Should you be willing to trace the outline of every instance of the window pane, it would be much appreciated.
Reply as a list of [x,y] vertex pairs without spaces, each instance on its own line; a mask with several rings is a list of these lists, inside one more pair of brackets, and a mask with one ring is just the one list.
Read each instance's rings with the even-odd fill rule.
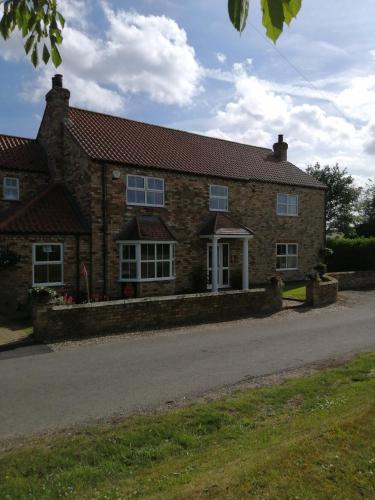
[[58,283],[62,282],[62,268],[61,264],[51,264],[49,265],[48,266],[48,272],[49,276],[48,277],[48,282],[51,283]]
[[288,245],[288,254],[291,255],[296,255],[297,253],[297,245],[295,244],[292,244]]
[[277,247],[277,255],[286,255],[287,251],[286,253],[286,245],[280,244],[278,244]]
[[164,254],[163,249],[165,246],[166,245],[158,244],[156,245],[157,253],[157,260],[163,260],[163,256]]
[[211,198],[210,201],[210,209],[215,210],[219,210],[220,208],[219,199],[217,198]]
[[128,190],[128,203],[133,203],[144,204],[145,202],[145,193],[144,191],[140,191]]
[[135,262],[126,262],[122,264],[122,273],[121,278],[124,279],[136,279],[136,274],[137,270]]
[[229,246],[227,245],[223,245],[222,250],[223,267],[228,267],[229,261]]
[[147,192],[147,204],[152,205],[163,205],[163,194],[162,192],[158,192],[150,191],[152,192]]
[[61,249],[60,245],[51,245],[49,246],[48,259],[50,261],[61,261]]
[[226,269],[224,269],[222,273],[223,285],[229,285],[229,271]]
[[140,176],[128,176],[128,187],[131,188],[135,188],[144,189],[144,178]]
[[218,201],[218,206],[219,210],[227,210],[227,199],[221,198],[219,198]]
[[287,267],[286,262],[286,257],[277,257],[276,268],[279,269],[285,269]]
[[151,260],[155,260],[155,245],[153,244],[142,244],[141,247],[141,260],[144,261]]
[[157,265],[157,277],[160,278],[164,278],[169,277],[170,273],[170,266],[169,262],[158,262]]
[[288,208],[288,214],[291,215],[297,215],[297,205],[289,205]]
[[17,188],[18,182],[19,181],[15,178],[5,178],[5,183],[6,187],[13,188]]
[[282,193],[278,193],[277,198],[278,205],[279,204],[285,204],[286,206],[287,202],[287,195]]
[[211,186],[211,195],[214,196],[227,197],[227,188],[224,186]]
[[122,251],[122,256],[123,260],[135,260],[136,257],[135,256],[136,254],[135,245],[123,245],[122,247],[123,253]]
[[162,191],[163,189],[163,182],[161,179],[153,178],[147,178],[147,188],[150,189],[154,190],[158,190]]
[[34,280],[35,284],[41,284],[46,283],[48,282],[48,278],[47,265],[35,265],[34,268]]
[[278,204],[277,211],[278,214],[285,215],[287,214],[287,205],[285,204]]

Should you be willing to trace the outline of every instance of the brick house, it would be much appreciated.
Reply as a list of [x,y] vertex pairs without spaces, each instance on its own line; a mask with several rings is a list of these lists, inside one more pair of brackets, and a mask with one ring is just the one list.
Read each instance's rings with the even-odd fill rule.
[[280,135],[272,150],[203,136],[75,108],[69,105],[70,92],[62,87],[62,75],[56,75],[46,98],[46,107],[36,139],[0,136],[0,182],[2,186],[0,201],[0,252],[11,250],[21,257],[17,265],[0,271],[1,282],[0,301],[3,309],[10,310],[26,302],[28,289],[34,285],[46,285],[77,296],[84,288],[82,273],[83,264],[88,271],[91,295],[111,297],[162,295],[232,287],[239,288],[266,282],[278,271],[287,280],[303,279],[319,260],[325,237],[325,187],[287,160],[287,145]]

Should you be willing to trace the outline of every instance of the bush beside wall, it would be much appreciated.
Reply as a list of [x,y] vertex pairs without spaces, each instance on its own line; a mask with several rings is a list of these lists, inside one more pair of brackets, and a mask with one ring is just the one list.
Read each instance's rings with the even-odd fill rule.
[[356,238],[354,239],[344,238],[338,239],[327,239],[327,246],[333,250],[333,255],[328,258],[328,272],[351,271],[356,271],[375,270],[375,238]]

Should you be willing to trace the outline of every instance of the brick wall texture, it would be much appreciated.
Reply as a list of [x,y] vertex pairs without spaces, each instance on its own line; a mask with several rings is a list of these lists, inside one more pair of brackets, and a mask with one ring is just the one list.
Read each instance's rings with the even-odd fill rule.
[[215,294],[211,293],[123,300],[104,303],[96,303],[68,306],[51,306],[41,305],[34,308],[34,334],[39,341],[54,341],[124,333],[211,322],[224,321],[252,316],[260,314],[269,314],[280,310],[282,305],[281,293],[279,287],[270,287],[244,291],[228,291]]

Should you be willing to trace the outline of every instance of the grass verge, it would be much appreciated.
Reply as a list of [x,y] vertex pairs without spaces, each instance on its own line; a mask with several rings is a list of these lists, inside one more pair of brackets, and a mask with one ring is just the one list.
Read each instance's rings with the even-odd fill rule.
[[292,299],[300,301],[305,301],[306,299],[306,287],[305,283],[298,282],[292,283],[285,283],[283,291],[283,298]]
[[323,371],[315,375],[287,381],[280,385],[247,390],[219,400],[155,415],[131,417],[116,425],[97,425],[71,435],[62,434],[0,453],[0,499],[98,498],[103,499],[132,498],[315,498],[375,498],[375,354],[365,354],[343,367]]

